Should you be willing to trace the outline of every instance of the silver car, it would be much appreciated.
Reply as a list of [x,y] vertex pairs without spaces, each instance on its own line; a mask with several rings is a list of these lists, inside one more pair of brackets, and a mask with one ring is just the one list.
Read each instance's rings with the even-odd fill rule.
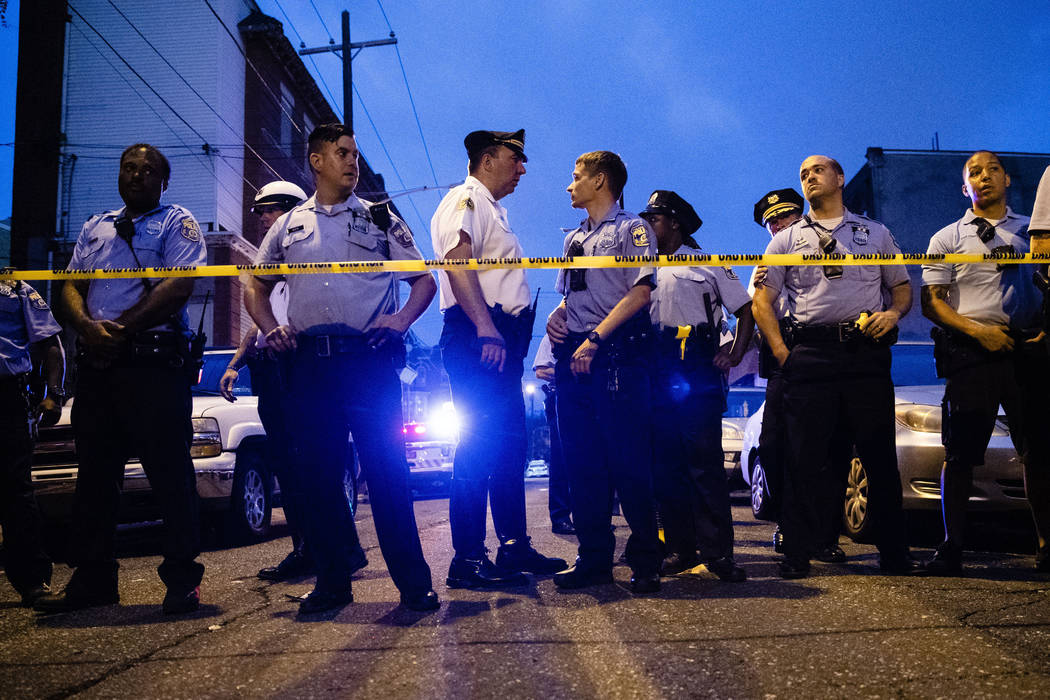
[[[940,476],[944,455],[941,439],[941,404],[945,382],[935,374],[932,342],[901,342],[893,347],[893,377],[895,390],[896,443],[904,508],[914,510],[938,510],[940,506]],[[1013,447],[1004,417],[999,416],[985,456],[985,464],[974,469],[973,489],[969,501],[971,510],[1005,511],[1027,510],[1028,505],[1025,497],[1021,462]],[[758,452],[764,405],[747,421],[742,442],[742,474],[751,491],[752,511],[757,519],[770,519],[769,486]],[[867,474],[859,457],[854,456],[850,464],[843,511],[843,529],[853,540],[865,540],[869,535]]]

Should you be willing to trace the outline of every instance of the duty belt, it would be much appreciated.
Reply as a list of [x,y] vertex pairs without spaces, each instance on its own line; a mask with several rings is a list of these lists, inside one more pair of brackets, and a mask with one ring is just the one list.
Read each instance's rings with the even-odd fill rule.
[[660,327],[658,338],[661,352],[666,354],[671,349],[681,361],[686,359],[687,354],[713,355],[716,350],[717,342],[717,337],[710,325],[706,324],[678,326],[664,326]]
[[297,335],[296,340],[298,345],[303,349],[320,357],[327,357],[337,354],[356,353],[368,349],[365,335]]

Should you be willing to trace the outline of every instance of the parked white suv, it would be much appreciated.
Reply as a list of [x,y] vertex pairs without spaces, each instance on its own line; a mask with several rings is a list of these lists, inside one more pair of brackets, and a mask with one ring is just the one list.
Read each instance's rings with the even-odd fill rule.
[[[279,504],[280,492],[265,460],[266,438],[257,410],[257,398],[251,395],[249,371],[241,370],[235,390],[237,401],[231,403],[219,396],[218,385],[234,350],[207,350],[197,386],[193,387],[192,412],[193,436],[191,449],[202,513],[223,512],[228,533],[239,539],[261,539],[269,532],[272,508]],[[56,426],[41,429],[34,453],[32,475],[37,500],[45,519],[63,521],[70,519],[77,472],[77,462],[69,409],[75,398],[64,407],[62,417]],[[119,517],[119,522],[137,522],[159,519],[160,514],[143,469],[135,457],[126,465]],[[356,508],[358,470],[351,450],[351,462],[346,471],[344,487],[352,509]]]

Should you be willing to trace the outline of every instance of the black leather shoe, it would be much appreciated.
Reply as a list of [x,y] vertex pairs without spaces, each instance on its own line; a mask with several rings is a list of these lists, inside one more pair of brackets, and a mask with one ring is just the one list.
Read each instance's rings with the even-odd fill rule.
[[635,574],[631,576],[630,582],[632,593],[637,594],[641,594],[654,593],[659,591],[661,587],[660,576],[655,574],[642,574],[644,575]]
[[741,582],[746,580],[747,576],[746,572],[743,568],[736,564],[733,558],[727,556],[706,563],[706,569],[717,576],[720,580],[728,582]]
[[21,593],[21,601],[23,606],[29,608],[33,608],[36,601],[43,597],[51,594],[50,586],[46,583],[41,583]]
[[781,578],[788,579],[798,579],[807,577],[810,573],[810,563],[803,561],[795,562],[785,559],[778,564],[778,571]]
[[441,606],[437,594],[432,590],[427,590],[420,593],[408,595],[401,594],[401,604],[405,607],[413,611],[424,612],[436,610]]
[[560,589],[569,590],[614,583],[612,571],[608,569],[591,570],[581,569],[577,560],[577,563],[563,571],[556,573],[553,577],[554,584]]
[[575,535],[576,533],[574,526],[569,518],[552,522],[552,533],[562,535]]
[[886,556],[880,555],[879,562],[879,569],[891,575],[907,575],[919,572],[923,570],[922,565],[909,554],[896,555]]
[[937,576],[949,576],[961,574],[963,569],[962,564],[962,551],[951,547],[951,548],[943,546],[938,547],[933,556],[923,564],[923,569],[926,574]]
[[48,594],[37,597],[33,604],[34,610],[46,613],[64,612],[119,603],[119,594],[116,590],[105,592],[82,593],[78,592],[71,593],[67,587],[61,594]]
[[352,592],[348,589],[340,592],[324,591],[316,589],[300,601],[298,613],[302,616],[324,612],[341,608],[353,602]]
[[784,549],[784,537],[779,526],[775,530],[772,537],[774,551],[777,553],[783,553]]
[[690,556],[685,556],[677,552],[671,554],[664,558],[661,567],[661,573],[665,576],[671,576],[676,575],[693,568],[699,565],[699,560],[694,553]]
[[820,549],[814,556],[819,561],[830,563],[844,563],[846,560],[846,553],[837,545],[830,545]]
[[293,550],[277,566],[261,569],[256,576],[260,579],[275,582],[279,582],[303,576],[311,575],[313,571],[312,565],[301,552]]
[[199,609],[200,603],[200,588],[197,586],[191,589],[169,589],[162,603],[162,609],[163,613],[169,615],[193,612]]
[[547,557],[541,554],[532,547],[530,538],[526,537],[519,540],[508,540],[499,547],[496,558],[496,566],[505,570],[521,572],[525,571],[540,575],[550,575],[566,569],[568,565],[564,559]]
[[451,588],[496,588],[515,587],[527,585],[528,581],[527,577],[519,571],[508,571],[492,563],[487,556],[483,555],[479,558],[454,557],[450,565],[446,585]]

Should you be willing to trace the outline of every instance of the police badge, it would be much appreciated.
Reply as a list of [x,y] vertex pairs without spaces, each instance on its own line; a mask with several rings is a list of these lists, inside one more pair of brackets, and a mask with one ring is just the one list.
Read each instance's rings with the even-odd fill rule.
[[396,243],[403,248],[411,248],[413,240],[412,233],[404,223],[396,219],[392,224],[389,230],[389,235],[392,236]]
[[649,243],[648,234],[647,230],[643,224],[636,224],[631,230],[632,242],[637,247],[648,247]]
[[181,235],[188,240],[196,242],[201,240],[201,232],[199,226],[195,220],[189,217],[182,219]]
[[853,242],[859,245],[867,245],[870,234],[868,227],[857,224],[851,225],[853,236]]

